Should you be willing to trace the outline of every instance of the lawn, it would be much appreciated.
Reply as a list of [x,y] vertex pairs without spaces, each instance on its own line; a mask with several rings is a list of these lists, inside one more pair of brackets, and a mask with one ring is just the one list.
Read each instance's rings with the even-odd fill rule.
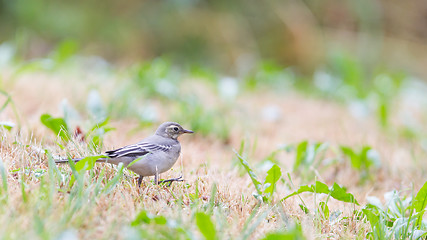
[[[427,201],[426,169],[427,139],[426,128],[427,110],[426,84],[401,73],[383,71],[373,75],[371,85],[355,85],[346,69],[363,71],[359,65],[350,62],[339,71],[319,69],[310,80],[301,78],[291,70],[265,64],[260,66],[251,74],[240,79],[223,77],[208,69],[183,69],[161,58],[127,67],[117,67],[96,59],[72,55],[60,61],[49,58],[33,61],[11,62],[2,66],[0,109],[1,138],[0,153],[0,239],[277,239],[385,239],[418,238],[427,234],[426,223],[423,218]],[[181,136],[182,154],[171,170],[160,176],[164,179],[181,176],[186,180],[168,185],[155,185],[152,178],[145,178],[141,187],[137,186],[137,175],[123,167],[99,163],[92,166],[90,157],[75,165],[55,165],[54,160],[59,158],[92,156],[125,145],[135,143],[152,134],[160,123],[166,121],[175,121],[196,134]]]

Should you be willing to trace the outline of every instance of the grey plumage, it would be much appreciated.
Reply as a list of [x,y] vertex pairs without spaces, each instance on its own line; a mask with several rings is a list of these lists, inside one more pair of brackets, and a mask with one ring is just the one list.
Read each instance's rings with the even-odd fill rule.
[[[142,177],[149,176],[155,176],[155,182],[158,183],[158,175],[170,169],[176,163],[181,151],[181,146],[177,138],[184,133],[194,133],[190,130],[187,130],[177,123],[173,122],[165,122],[159,126],[154,135],[144,139],[138,143],[113,150],[107,151],[104,153],[109,158],[102,158],[97,160],[97,162],[105,162],[117,165],[122,162],[125,167],[138,158],[140,159],[127,168],[140,175],[139,184],[141,183]],[[60,160],[56,163],[63,163],[68,162],[68,160]],[[77,162],[83,158],[74,159],[72,160]],[[180,178],[176,179],[171,179],[171,181],[179,181]]]

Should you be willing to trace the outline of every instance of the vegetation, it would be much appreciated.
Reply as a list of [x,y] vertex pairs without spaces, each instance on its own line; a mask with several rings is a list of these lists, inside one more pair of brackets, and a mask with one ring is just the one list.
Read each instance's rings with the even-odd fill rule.
[[[85,1],[53,3],[34,0],[27,3],[17,1],[0,3],[0,27],[6,34],[0,37],[0,239],[367,239],[425,239],[427,235],[427,189],[425,160],[427,153],[427,84],[422,78],[423,64],[413,59],[410,67],[400,62],[406,60],[388,57],[396,45],[386,43],[398,33],[382,26],[390,8],[383,15],[375,3],[351,1],[324,3],[335,8],[319,8],[318,3],[298,1],[267,1],[263,4],[238,1],[234,3],[197,1],[131,2],[125,7],[118,7],[114,1],[107,1],[95,14],[93,3]],[[176,121],[196,133],[181,138],[182,154],[175,166],[160,177],[165,179],[183,175],[185,182],[157,185],[147,176],[138,187],[138,176],[121,165],[95,164],[104,151],[137,142],[153,133],[158,124],[165,121]],[[68,164],[55,165],[55,159],[69,159]],[[336,18],[335,10],[346,13]],[[83,159],[75,164],[71,159],[78,157]],[[343,30],[334,22],[343,22]],[[339,40],[344,35],[351,39]]]

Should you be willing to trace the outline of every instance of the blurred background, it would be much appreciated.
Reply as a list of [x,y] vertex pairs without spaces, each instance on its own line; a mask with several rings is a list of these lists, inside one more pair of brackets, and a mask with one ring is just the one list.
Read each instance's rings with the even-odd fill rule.
[[161,56],[170,59],[172,63],[187,66],[203,66],[234,76],[243,76],[252,70],[262,62],[267,62],[282,67],[293,67],[294,72],[309,76],[321,66],[333,64],[336,57],[350,55],[353,61],[359,62],[366,71],[362,74],[371,74],[381,68],[386,67],[397,70],[404,70],[423,77],[427,74],[427,1],[418,1],[326,0],[322,1],[298,0],[232,1],[218,0],[214,1],[206,0],[129,1],[107,0],[101,2],[84,0],[68,1],[36,0],[1,0],[0,5],[0,42],[12,43],[16,51],[15,57],[25,59],[39,58],[45,56],[62,43],[67,42],[70,51],[75,51],[81,54],[100,56],[110,62],[126,66],[135,61],[148,60]]
[[[231,111],[241,108],[235,105],[236,95],[250,93],[255,97],[282,96],[288,93],[298,93],[305,97],[331,99],[343,104],[355,118],[361,119],[373,116],[382,128],[410,139],[422,139],[427,150],[427,95],[427,40],[427,2],[419,1],[327,0],[322,1],[284,0],[247,1],[201,0],[131,1],[124,2],[115,0],[98,1],[0,0],[0,68],[4,75],[0,77],[0,90],[4,90],[3,97],[22,101],[22,106],[28,105],[30,94],[21,99],[13,93],[33,92],[32,103],[26,111],[37,118],[46,111],[55,112],[50,106],[57,105],[68,97],[79,112],[84,112],[85,106],[96,102],[93,112],[102,112],[95,123],[108,116],[115,118],[135,117],[143,124],[151,124],[162,119],[173,119],[190,125],[193,130],[209,134],[213,132],[227,142],[230,137],[228,122],[232,122]],[[262,106],[264,118],[277,122],[284,119],[279,101],[273,100]],[[48,86],[59,96],[41,96],[38,92],[45,91]],[[47,77],[34,78],[41,73],[57,77],[54,82]],[[69,110],[63,110],[64,117],[72,116]],[[27,89],[28,81],[34,82],[32,89]],[[36,104],[40,112],[34,112]],[[83,84],[76,84],[79,79]],[[220,118],[225,115],[230,119]]]
[[[426,180],[427,171],[427,1],[376,0],[104,0],[0,0],[0,169],[1,185],[0,193],[0,239],[12,239],[15,235],[23,239],[70,238],[75,230],[82,229],[74,239],[118,238],[137,233],[129,228],[130,218],[143,207],[159,215],[153,219],[144,209],[130,225],[140,225],[140,235],[131,235],[135,239],[149,239],[146,234],[154,234],[151,239],[159,239],[159,229],[166,229],[165,239],[177,238],[186,231],[195,232],[193,211],[210,211],[221,229],[217,239],[257,239],[246,232],[255,231],[255,222],[264,226],[260,234],[288,226],[293,217],[315,238],[360,239],[388,236],[397,239],[416,239],[414,232],[425,238],[427,234],[427,223],[420,223],[426,206],[420,206],[427,184],[416,198],[399,198],[398,194],[413,195]],[[71,178],[69,185],[65,176],[76,172],[62,168],[64,175],[52,173],[53,163],[47,160],[51,152],[54,159],[88,156],[140,141],[164,121],[175,121],[197,133],[182,138],[183,156],[169,173],[172,178],[183,174],[186,181],[176,192],[150,187],[140,191],[129,184],[135,177],[128,170],[116,192],[91,169],[87,188],[82,185],[84,178]],[[364,229],[367,220],[355,206],[342,207],[334,203],[327,205],[332,193],[310,212],[300,196],[302,204],[283,205],[285,216],[279,208],[266,205],[265,213],[254,209],[254,201],[271,201],[277,184],[277,194],[281,199],[292,190],[319,179],[348,199],[346,188],[362,203],[366,196],[385,196],[387,207],[383,207],[375,200],[372,212],[363,212],[374,226]],[[120,181],[113,168],[107,168],[107,177]],[[7,177],[13,193],[7,202]],[[141,223],[158,223],[158,229]],[[79,187],[69,192],[75,179]],[[243,158],[236,157],[232,149],[236,149]],[[263,177],[252,181],[254,173]],[[346,186],[339,191],[335,184]]]

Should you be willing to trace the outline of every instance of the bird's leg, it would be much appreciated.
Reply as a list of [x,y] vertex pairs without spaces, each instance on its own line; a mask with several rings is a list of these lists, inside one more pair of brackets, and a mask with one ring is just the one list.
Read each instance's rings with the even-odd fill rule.
[[138,182],[138,186],[140,187],[142,183],[143,177],[142,175],[139,175]]
[[167,183],[168,181],[169,185],[167,186],[169,186],[173,183],[171,182],[178,181],[184,181],[183,177],[181,176],[177,178],[174,178],[160,181],[159,183]]
[[157,186],[159,183],[158,178],[159,180],[159,175],[156,171],[156,174],[154,176],[154,181]]

